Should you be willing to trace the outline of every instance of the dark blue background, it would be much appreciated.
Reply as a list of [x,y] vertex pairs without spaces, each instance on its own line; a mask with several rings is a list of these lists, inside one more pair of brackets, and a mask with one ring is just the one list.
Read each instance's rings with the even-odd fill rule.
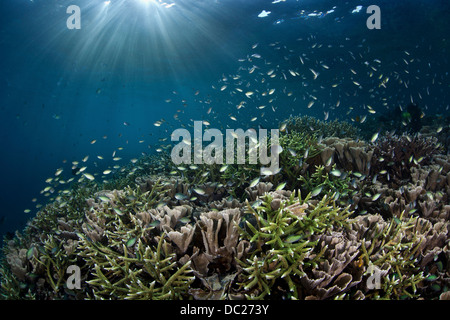
[[[65,167],[64,175],[69,178],[69,163],[90,154],[90,169],[97,155],[108,157],[118,147],[125,147],[119,154],[125,159],[136,158],[143,152],[152,152],[158,145],[158,138],[170,137],[171,131],[181,125],[172,118],[176,110],[182,108],[181,121],[187,125],[192,120],[214,120],[220,126],[231,125],[228,115],[238,102],[228,103],[227,97],[210,86],[220,87],[222,75],[235,74],[241,64],[237,60],[256,52],[273,63],[290,64],[283,59],[287,51],[275,52],[268,44],[278,42],[299,55],[302,51],[310,58],[332,65],[338,56],[343,58],[334,71],[335,76],[352,68],[358,70],[361,66],[351,59],[348,52],[357,53],[370,47],[370,58],[381,60],[386,73],[406,68],[400,64],[407,50],[416,61],[410,73],[410,85],[408,89],[389,88],[382,92],[390,106],[407,104],[411,95],[428,86],[431,93],[420,102],[427,106],[427,114],[448,112],[449,96],[449,29],[450,6],[448,1],[287,1],[276,4],[261,0],[176,1],[176,6],[167,9],[158,5],[145,7],[138,1],[111,1],[106,15],[104,1],[32,1],[2,0],[0,4],[0,146],[1,150],[0,211],[0,234],[22,228],[27,219],[36,212],[31,199],[36,197],[42,202],[39,192],[46,186],[45,179],[53,176],[57,168]],[[286,106],[280,107],[272,125],[290,114],[311,114],[323,119],[323,109],[309,109],[286,101]],[[83,24],[81,30],[67,30],[66,25],[66,7],[72,4],[80,5]],[[366,29],[366,7],[372,4],[380,6],[382,13],[382,30]],[[342,97],[342,105],[358,107],[371,99],[365,90],[358,96]],[[301,19],[299,15],[300,10],[329,10],[336,5],[335,12],[322,18]],[[208,119],[201,99],[211,99],[216,119]],[[305,40],[312,35],[317,43],[332,44],[329,49],[311,50],[311,41]],[[330,109],[330,119],[346,119],[345,113]],[[113,162],[106,160],[97,164],[99,173]],[[163,117],[171,124],[155,127],[153,123]],[[321,84],[331,84],[335,79],[321,75]],[[266,19],[256,17],[263,10],[272,12]],[[350,12],[358,5],[363,5],[362,11],[356,15]],[[234,124],[245,128],[247,119]],[[245,113],[258,113],[253,109],[241,111]],[[22,212],[27,208],[33,209],[29,215]],[[254,43],[259,43],[257,50],[250,49]],[[279,91],[287,83],[279,83]],[[281,18],[283,23],[273,24]]]

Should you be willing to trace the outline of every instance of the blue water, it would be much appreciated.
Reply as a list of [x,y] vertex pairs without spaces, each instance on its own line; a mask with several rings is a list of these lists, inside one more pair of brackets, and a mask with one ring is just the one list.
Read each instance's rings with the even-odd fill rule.
[[[89,170],[100,172],[113,163],[110,155],[117,149],[124,162],[140,156],[142,152],[153,153],[160,143],[159,138],[169,138],[172,131],[195,120],[208,120],[213,127],[247,128],[258,124],[268,128],[277,128],[278,122],[291,115],[311,115],[323,120],[325,111],[329,113],[329,120],[337,119],[350,121],[352,117],[366,113],[364,105],[370,105],[380,114],[409,103],[412,98],[428,115],[449,113],[449,82],[450,3],[446,1],[332,1],[198,0],[150,1],[135,0],[106,2],[97,0],[85,1],[2,0],[0,4],[0,98],[1,171],[0,196],[0,234],[23,228],[28,219],[36,213],[35,205],[47,201],[40,193],[46,186],[45,179],[54,176],[56,169],[63,168],[65,179],[70,178],[70,163],[89,155]],[[249,82],[252,89],[276,88],[276,113],[267,108],[262,111],[254,107],[266,102],[256,98],[238,113],[235,106],[246,97],[231,95],[229,89],[219,90],[226,83],[236,83],[229,78],[237,74],[241,75],[242,89]],[[381,8],[381,30],[368,30],[366,7],[373,3]],[[81,30],[69,30],[66,26],[68,5],[78,5],[81,9]],[[258,71],[265,72],[277,65],[286,71],[286,79],[278,77],[261,84]],[[321,72],[315,81],[308,67],[301,67],[299,56],[305,57],[305,64]],[[305,79],[290,76],[286,70],[300,68]],[[390,77],[387,88],[379,87],[379,74]],[[306,107],[311,95],[316,96],[320,102],[310,109]],[[376,76],[368,78],[368,67],[365,62],[377,67]],[[267,17],[257,17],[263,10],[271,12]],[[255,73],[246,72],[254,65],[259,66]],[[281,95],[282,90],[294,92],[292,96]],[[229,118],[229,114],[238,115],[236,123]],[[155,121],[166,120],[160,127],[154,126]],[[336,91],[330,88],[337,82],[341,83]],[[363,89],[358,89],[351,81],[359,82]],[[395,80],[397,74],[407,86]],[[362,11],[351,13],[360,4]],[[257,122],[249,122],[252,117],[258,117]],[[319,68],[324,63],[329,69]],[[261,58],[250,57],[257,53]]]

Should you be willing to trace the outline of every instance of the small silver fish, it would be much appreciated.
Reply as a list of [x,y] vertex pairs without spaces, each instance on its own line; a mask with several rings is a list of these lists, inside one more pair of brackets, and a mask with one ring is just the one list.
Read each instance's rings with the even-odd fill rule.
[[189,197],[188,196],[181,193],[176,193],[175,198],[178,200],[185,200]]
[[260,177],[258,177],[256,178],[250,182],[250,188],[251,188],[257,185],[260,181]]
[[330,174],[334,176],[339,177],[342,175],[341,171],[337,169],[333,169],[335,170],[331,170],[330,173]]
[[381,193],[378,193],[374,195],[373,194],[372,201],[376,201],[381,195]]
[[322,188],[324,187],[320,186],[316,188],[311,192],[311,196],[314,197],[320,194],[322,190]]
[[205,191],[203,189],[199,188],[195,188],[193,189],[197,194],[202,195],[206,194],[205,193]]
[[276,191],[284,189],[285,185],[286,187],[286,182],[282,182],[284,183],[280,183],[276,188]]
[[376,141],[379,135],[379,132],[375,133],[372,137],[370,141],[373,143]]
[[95,179],[96,178],[92,175],[88,173],[83,173],[83,174],[87,179],[91,180],[91,181]]

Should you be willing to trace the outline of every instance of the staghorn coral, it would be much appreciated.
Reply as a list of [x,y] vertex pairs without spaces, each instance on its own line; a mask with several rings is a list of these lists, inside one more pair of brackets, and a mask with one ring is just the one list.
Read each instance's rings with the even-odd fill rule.
[[[317,163],[320,152],[321,154],[322,147],[318,142],[317,136],[303,132],[292,131],[282,134],[280,137],[280,145],[283,150],[279,155],[279,159],[280,167],[282,168],[279,180],[287,182],[288,187],[293,189],[297,188],[299,184],[297,178],[299,175],[303,174],[309,170],[313,170],[315,165]],[[278,182],[273,180],[274,184]]]
[[305,133],[321,135],[325,138],[325,137],[350,138],[354,139],[359,135],[360,129],[353,126],[349,123],[344,121],[340,121],[336,120],[327,122],[315,118],[310,116],[292,116],[284,121],[282,122],[286,124],[286,131],[291,132],[301,132]]
[[111,175],[111,179],[103,181],[103,190],[119,190],[127,187],[128,186],[134,186],[141,177],[161,175],[167,175],[172,164],[170,155],[165,149],[163,151],[157,154],[147,155],[143,155],[134,163],[130,163],[120,168],[120,170],[114,171]]
[[417,217],[413,218],[403,219],[402,217],[385,221],[378,215],[369,215],[356,218],[360,223],[356,225],[358,231],[356,236],[361,242],[361,246],[362,252],[358,266],[378,270],[381,282],[379,288],[374,291],[367,287],[362,291],[366,298],[377,299],[401,299],[418,297],[418,285],[425,277],[418,264],[420,257],[419,258],[421,239],[412,231],[417,225]]
[[[376,144],[334,137],[321,139],[315,130],[308,133],[287,127],[281,137],[282,151],[280,155],[282,170],[274,176],[259,178],[259,165],[197,166],[174,167],[167,157],[145,156],[116,173],[112,179],[101,184],[88,181],[74,184],[69,191],[54,198],[28,223],[23,233],[17,233],[2,249],[5,258],[0,261],[0,299],[314,299],[446,299],[450,282],[449,206],[450,164],[448,155],[431,153],[423,158],[414,156],[412,162],[398,163],[409,168],[409,175],[402,177],[400,185],[387,178],[388,169],[376,167],[381,155],[375,152]],[[81,289],[68,289],[65,282],[68,265],[77,265],[81,270]],[[379,283],[371,283],[375,276],[379,276]]]
[[298,283],[305,275],[305,269],[317,267],[327,247],[314,251],[318,241],[311,239],[314,235],[325,232],[334,225],[342,226],[350,213],[341,211],[336,207],[330,205],[330,199],[325,196],[321,201],[310,200],[310,195],[303,200],[291,194],[289,200],[277,201],[272,205],[273,197],[267,193],[263,198],[261,205],[254,208],[248,205],[248,209],[255,219],[254,225],[246,220],[247,229],[241,229],[243,236],[252,244],[255,249],[249,252],[249,257],[238,261],[243,271],[240,277],[240,287],[246,291],[246,298],[260,299],[268,295],[276,295],[281,293],[272,291],[278,281],[283,281],[281,295],[288,291],[288,295],[297,299],[300,295]]
[[[99,188],[93,183],[82,184],[75,183],[69,193],[64,193],[42,208],[38,213],[35,218],[29,221],[22,234],[17,232],[15,238],[9,242],[3,249],[4,256],[11,257],[2,268],[2,273],[5,278],[5,282],[2,281],[2,286],[8,293],[7,297],[14,296],[27,299],[56,299],[66,296],[65,279],[65,273],[68,265],[76,264],[78,259],[76,250],[78,234],[82,229],[81,225],[83,218],[84,211],[87,207],[86,197]],[[10,289],[12,284],[16,290]]]
[[[253,226],[247,221],[249,231],[244,231],[251,243],[257,242],[255,253],[241,263],[244,273],[248,273],[249,280],[241,282],[245,290],[255,290],[246,298],[260,298],[271,295],[281,294],[286,297],[310,299],[342,298],[361,299],[380,299],[389,298],[400,299],[417,297],[424,278],[424,266],[430,263],[430,257],[439,253],[447,238],[448,222],[432,226],[431,222],[424,228],[425,221],[415,218],[403,219],[402,217],[386,221],[379,215],[358,216],[355,220],[344,219],[345,223],[332,214],[333,210],[328,212],[318,209],[331,200],[324,197],[321,201],[306,199],[293,204],[285,199],[275,205],[271,205],[272,201],[267,194],[263,205],[251,210],[258,215],[259,225]],[[276,232],[268,226],[283,226],[282,219],[287,219],[282,210],[286,206],[296,217],[301,217],[303,232],[297,231],[304,236],[298,237],[291,234],[292,227],[297,222],[286,224],[282,232]],[[366,286],[373,269],[377,270],[381,280],[381,287],[374,291]],[[297,256],[293,248],[288,248],[291,243],[301,243],[300,247],[310,249]],[[314,223],[307,218],[316,210],[324,214],[322,223],[317,224],[320,219],[313,215]],[[291,249],[290,256],[297,257],[294,262],[283,256],[282,251]],[[271,224],[266,216],[279,218],[277,224]],[[268,249],[264,250],[264,244],[273,241]],[[283,241],[276,240],[281,234],[285,237]],[[268,234],[264,235],[257,227],[261,230],[267,230]],[[277,252],[277,257],[272,256],[271,252]],[[286,261],[281,266],[279,261]],[[351,211],[343,216],[349,216]]]
[[336,164],[333,164],[329,170],[327,171],[324,166],[316,166],[315,172],[310,175],[302,176],[298,178],[302,183],[302,193],[308,193],[312,192],[316,196],[328,194],[329,196],[334,195],[335,199],[339,199],[344,205],[350,197],[355,193],[356,188],[352,187],[357,183],[351,180],[357,177],[353,177],[351,171],[350,173],[342,172],[336,168]]
[[[168,243],[166,233],[177,225],[179,221],[190,209],[185,206],[177,206],[171,209],[165,205],[157,209],[150,208],[149,204],[157,205],[160,194],[156,191],[162,191],[161,184],[155,183],[150,191],[142,193],[127,188],[124,192],[113,191],[107,194],[106,198],[100,198],[101,203],[91,200],[92,207],[87,214],[87,221],[100,221],[103,237],[99,239],[96,234],[92,238],[92,232],[84,228],[85,234],[81,236],[79,247],[79,255],[83,257],[90,272],[86,282],[90,286],[92,296],[99,299],[107,298],[126,299],[179,299],[185,296],[189,283],[193,281],[191,274],[190,261],[179,266],[172,248]],[[96,220],[90,218],[94,214]]]
[[[196,299],[251,299],[274,298],[319,299],[347,299],[414,298],[420,293],[436,297],[448,286],[448,275],[441,261],[448,253],[448,222],[434,223],[424,218],[398,218],[386,220],[379,215],[360,216],[353,219],[349,207],[341,207],[332,193],[314,201],[310,194],[304,199],[287,190],[271,191],[271,183],[260,183],[248,189],[253,205],[248,202],[243,206],[212,211],[191,202],[181,205],[173,200],[161,205],[162,199],[170,199],[174,191],[162,181],[154,181],[150,190],[143,192],[140,187],[97,192],[88,200],[83,221],[59,218],[53,234],[45,238],[41,250],[37,242],[29,254],[30,260],[23,260],[25,249],[21,249],[22,245],[30,246],[26,239],[11,243],[11,257],[22,251],[22,258],[16,261],[21,268],[12,273],[13,268],[3,269],[2,293],[4,297],[123,299],[184,299],[190,296]],[[79,265],[82,271],[82,291],[77,293],[63,288],[64,270],[69,263]],[[374,290],[367,287],[371,269],[376,268],[381,276],[381,288]],[[77,239],[66,239],[61,233],[75,231]],[[17,275],[31,285],[24,287]],[[59,244],[55,239],[65,239]]]
[[65,246],[68,241],[73,244],[73,240],[64,240],[56,239],[55,236],[50,234],[45,236],[40,243],[33,242],[30,244],[25,244],[26,248],[19,249],[20,245],[11,240],[5,249],[6,253],[6,260],[10,270],[2,270],[5,280],[2,284],[2,289],[8,293],[8,299],[11,295],[17,298],[34,299],[47,299],[56,297],[63,291],[65,282],[65,273],[68,266],[74,263],[76,259],[73,250],[66,250]]
[[156,246],[144,244],[145,239],[138,239],[134,245],[123,244],[119,251],[97,243],[93,243],[83,238],[81,246],[84,251],[84,255],[87,259],[95,252],[95,258],[88,259],[87,263],[96,262],[91,267],[93,278],[87,281],[92,291],[93,297],[100,299],[108,298],[129,299],[180,299],[185,297],[189,285],[193,280],[190,267],[190,261],[179,267],[173,253],[172,254],[163,234],[159,239]]

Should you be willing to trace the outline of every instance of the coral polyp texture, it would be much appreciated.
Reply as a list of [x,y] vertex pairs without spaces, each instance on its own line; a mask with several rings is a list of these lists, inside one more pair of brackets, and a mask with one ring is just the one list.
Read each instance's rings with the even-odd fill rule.
[[[65,192],[40,209],[23,230],[4,240],[0,269],[0,298],[8,299],[297,299],[449,299],[450,271],[449,229],[450,159],[436,139],[430,136],[381,134],[377,141],[355,140],[359,131],[350,125],[337,122],[325,123],[307,118],[289,118],[281,135],[280,173],[259,177],[259,165],[222,165],[174,166],[167,153],[143,157],[107,182],[88,181],[73,184],[70,192]],[[77,287],[72,284],[74,268],[78,270]]]

